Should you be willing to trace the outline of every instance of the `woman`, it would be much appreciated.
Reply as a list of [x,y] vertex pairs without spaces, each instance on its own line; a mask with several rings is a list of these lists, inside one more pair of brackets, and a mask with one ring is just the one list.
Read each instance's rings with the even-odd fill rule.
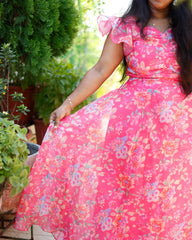
[[[31,224],[39,224],[44,231],[52,232],[57,240],[71,239],[78,240],[107,240],[128,239],[133,240],[164,239],[168,240],[183,239],[187,240],[192,239],[192,123],[192,19],[188,1],[184,1],[176,7],[172,0],[133,0],[132,5],[122,19],[114,17],[108,18],[102,16],[97,20],[102,34],[108,34],[101,56],[98,62],[85,76],[77,88],[66,100],[62,105],[51,114],[50,119],[51,123],[43,143],[37,160],[30,174],[30,183],[23,193],[16,220],[15,227],[20,230],[27,230]],[[72,109],[96,90],[111,74],[124,57],[127,64],[126,72],[130,79],[119,89],[113,91],[95,101],[74,114],[70,115]]]

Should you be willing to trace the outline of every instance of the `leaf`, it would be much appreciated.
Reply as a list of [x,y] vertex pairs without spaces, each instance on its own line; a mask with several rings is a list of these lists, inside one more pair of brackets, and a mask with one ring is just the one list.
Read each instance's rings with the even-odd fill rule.
[[21,169],[22,171],[22,166],[20,165],[15,165],[12,172],[13,175],[20,175]]
[[21,179],[22,178],[24,177],[25,179],[28,175],[28,173],[27,169],[26,169],[22,170],[22,171],[20,175]]
[[7,165],[8,162],[6,157],[5,156],[2,160],[3,163]]
[[26,140],[27,141],[26,137],[26,133],[25,135],[22,131],[18,131],[17,134],[18,138],[22,140]]
[[16,176],[11,176],[9,179],[10,184],[14,187],[18,187],[19,184],[20,186],[20,178]]
[[0,177],[0,184],[4,182],[5,180],[5,176],[3,175],[1,176]]
[[22,190],[22,188],[20,187],[12,187],[11,190],[10,195],[11,197],[21,192]]
[[28,177],[27,180],[26,178],[24,182],[23,180],[23,185],[22,186],[23,188],[27,187],[27,186],[29,183]]

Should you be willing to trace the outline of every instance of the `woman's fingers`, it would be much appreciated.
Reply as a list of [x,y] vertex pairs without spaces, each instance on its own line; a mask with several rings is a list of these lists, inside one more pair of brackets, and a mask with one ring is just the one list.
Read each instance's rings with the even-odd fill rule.
[[50,118],[50,123],[55,123],[56,115],[55,111],[51,113]]
[[[58,126],[61,118],[58,116],[56,116],[54,124],[57,129]],[[63,115],[62,119],[64,117]]]
[[55,127],[58,127],[61,117],[59,112],[60,111],[56,110],[55,111],[51,113],[50,118],[50,123],[53,123]]
[[61,105],[61,106],[51,113],[50,118],[50,123],[53,123],[55,127],[58,127],[60,120],[65,117],[69,115],[71,111],[70,106],[66,105],[68,106],[64,105]]

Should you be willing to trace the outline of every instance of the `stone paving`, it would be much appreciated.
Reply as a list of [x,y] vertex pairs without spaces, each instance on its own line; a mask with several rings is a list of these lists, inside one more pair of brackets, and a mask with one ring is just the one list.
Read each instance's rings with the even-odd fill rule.
[[[19,231],[13,228],[13,226],[12,226],[4,232],[3,236],[9,237],[13,237],[27,240],[28,239],[30,240],[31,237],[30,230],[29,230],[26,232]],[[54,236],[53,238],[52,234],[42,231],[42,230],[39,226],[35,225],[34,224],[33,230],[34,228],[34,240],[54,240]],[[6,239],[0,237],[0,240]],[[9,238],[5,238],[8,240],[9,240]],[[11,238],[10,240],[12,240]]]

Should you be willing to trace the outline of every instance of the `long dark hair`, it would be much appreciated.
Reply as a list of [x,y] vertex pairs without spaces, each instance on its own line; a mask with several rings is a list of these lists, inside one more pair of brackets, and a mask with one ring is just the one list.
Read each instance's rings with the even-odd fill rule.
[[[173,2],[170,5],[169,11],[169,15],[171,20],[171,24],[173,36],[177,44],[177,60],[180,66],[181,70],[180,75],[181,73],[181,85],[184,92],[187,97],[192,91],[192,12],[190,6],[190,0],[184,0],[179,5],[174,5]],[[147,24],[151,16],[151,12],[148,0],[133,0],[131,6],[125,13],[122,17],[123,22],[128,16],[136,16],[136,23],[140,28],[140,33],[142,37],[144,37],[143,30]],[[125,65],[125,59],[124,62]]]

